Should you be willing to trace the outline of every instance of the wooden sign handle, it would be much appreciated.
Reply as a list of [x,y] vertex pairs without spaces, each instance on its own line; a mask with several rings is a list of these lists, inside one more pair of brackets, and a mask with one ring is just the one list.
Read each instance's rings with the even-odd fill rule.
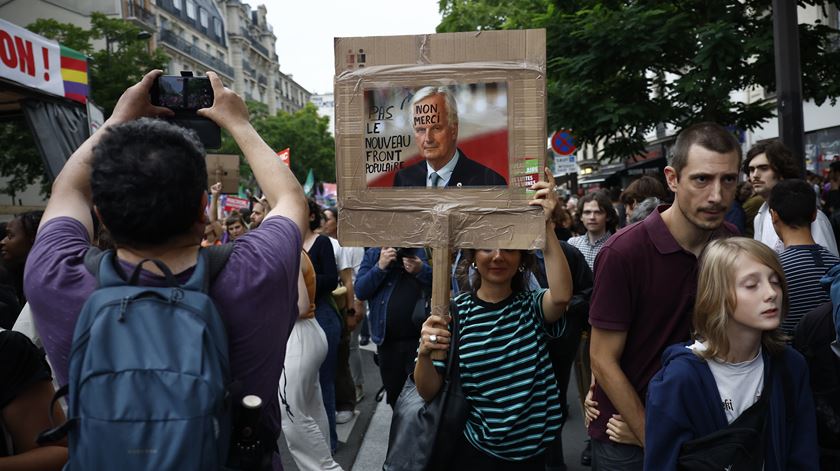
[[[450,246],[448,245],[441,247],[436,247],[432,249],[432,288],[431,311],[432,315],[438,315],[444,317],[449,315],[450,298],[451,288],[451,253]],[[445,360],[447,356],[447,351],[436,350],[431,353],[431,360]]]

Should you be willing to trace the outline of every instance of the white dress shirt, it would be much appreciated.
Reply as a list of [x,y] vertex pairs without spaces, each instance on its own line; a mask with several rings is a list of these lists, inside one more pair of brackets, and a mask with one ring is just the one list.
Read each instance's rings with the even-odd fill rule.
[[439,170],[435,171],[427,161],[427,170],[426,187],[432,187],[432,174],[436,173],[440,178],[437,183],[437,188],[446,187],[451,177],[459,158],[459,151],[456,149],[454,156],[448,163]]
[[[754,239],[759,241],[772,248],[775,252],[780,253],[785,249],[784,245],[778,236],[773,226],[772,220],[767,202],[764,202],[760,208],[754,220]],[[834,234],[828,219],[822,211],[816,210],[817,218],[811,223],[811,231],[814,241],[825,248],[834,255],[838,256],[838,249],[835,241]]]

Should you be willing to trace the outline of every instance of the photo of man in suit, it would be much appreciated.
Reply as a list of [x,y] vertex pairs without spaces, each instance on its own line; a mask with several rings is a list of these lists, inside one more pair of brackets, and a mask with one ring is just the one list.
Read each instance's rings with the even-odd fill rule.
[[458,114],[457,103],[448,87],[430,87],[421,88],[413,97],[410,104],[412,125],[416,143],[423,161],[399,170],[394,177],[394,187],[436,187],[489,186],[507,186],[507,182],[500,174],[476,161],[469,158],[457,147],[458,129]]

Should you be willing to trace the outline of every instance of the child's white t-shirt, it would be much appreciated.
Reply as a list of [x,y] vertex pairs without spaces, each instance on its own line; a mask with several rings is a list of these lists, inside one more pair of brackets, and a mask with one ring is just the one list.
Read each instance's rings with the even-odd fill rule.
[[[727,420],[730,424],[760,398],[763,388],[764,361],[760,347],[758,353],[754,359],[738,363],[729,363],[719,359],[706,359],[718,389]],[[695,343],[687,347],[696,352],[706,351],[706,345],[696,340]]]

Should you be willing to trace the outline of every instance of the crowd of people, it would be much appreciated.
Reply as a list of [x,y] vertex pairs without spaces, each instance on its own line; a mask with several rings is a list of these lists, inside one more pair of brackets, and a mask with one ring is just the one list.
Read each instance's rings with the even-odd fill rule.
[[[260,397],[259,433],[234,434],[241,440],[263,437],[257,452],[269,457],[261,469],[282,469],[276,443],[281,431],[293,459],[301,470],[338,470],[336,425],[353,420],[367,380],[382,384],[386,403],[394,409],[409,374],[427,402],[440,393],[445,365],[432,352],[450,350],[450,339],[456,338],[459,375],[469,411],[449,464],[450,469],[515,470],[564,470],[563,426],[571,409],[565,394],[574,371],[591,446],[581,459],[596,470],[695,469],[704,460],[722,469],[811,470],[840,468],[840,355],[834,306],[840,302],[838,243],[840,236],[840,162],[833,166],[827,182],[801,179],[795,155],[777,141],[755,144],[742,159],[741,144],[723,126],[703,122],[680,131],[662,176],[646,175],[621,188],[560,198],[549,171],[534,187],[530,205],[540,207],[546,220],[544,250],[470,249],[453,252],[452,305],[459,322],[430,313],[432,270],[426,248],[342,247],[336,237],[341,212],[306,198],[299,183],[250,125],[244,102],[208,72],[216,100],[198,113],[227,130],[242,150],[262,191],[245,211],[220,209],[221,182],[208,187],[203,148],[192,133],[154,118],[172,113],[149,102],[148,91],[160,72],[152,72],[124,93],[106,124],[74,153],[55,182],[46,211],[21,214],[5,225],[0,276],[0,426],[0,469],[57,469],[82,457],[74,442],[89,416],[70,416],[70,437],[38,434],[63,421],[66,410],[52,400],[56,389],[78,381],[76,321],[91,295],[99,295],[102,278],[87,267],[92,245],[112,250],[114,267],[134,285],[158,288],[186,283],[210,259],[206,291],[225,325],[232,401],[253,407],[252,395]],[[376,345],[380,378],[364,378],[359,345]],[[124,464],[143,454],[134,449],[118,459],[115,450],[104,450],[96,463]],[[201,469],[197,456],[187,454],[179,469]],[[442,91],[431,89],[423,97],[448,106]],[[122,322],[134,298],[115,302]],[[440,137],[426,137],[423,144],[438,150]],[[226,460],[226,443],[209,453]],[[154,461],[165,470],[173,461]]]

